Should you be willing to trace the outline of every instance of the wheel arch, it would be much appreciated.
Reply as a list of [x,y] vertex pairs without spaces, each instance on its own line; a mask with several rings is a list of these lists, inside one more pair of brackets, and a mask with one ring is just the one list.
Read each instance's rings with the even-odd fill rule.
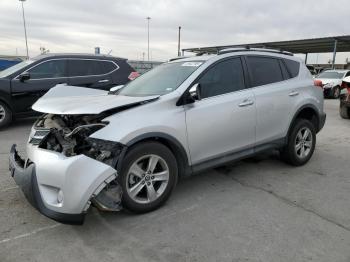
[[4,99],[4,98],[0,96],[0,102],[4,103],[13,113],[13,108],[7,99]]
[[174,137],[164,133],[156,132],[152,132],[143,134],[134,138],[127,143],[124,152],[122,152],[121,159],[119,159],[116,170],[120,172],[122,164],[122,159],[130,148],[136,146],[137,144],[149,141],[155,141],[161,143],[166,146],[171,150],[175,157],[178,165],[179,171],[179,176],[186,176],[191,174],[192,172],[190,165],[189,157],[185,149],[179,141]]
[[306,119],[310,121],[314,124],[317,133],[321,128],[320,129],[321,121],[321,116],[316,106],[315,106],[311,104],[307,104],[305,105],[304,105],[297,110],[293,117],[290,125],[288,131],[287,137],[289,137],[290,131],[291,133],[292,128],[295,123],[297,119]]

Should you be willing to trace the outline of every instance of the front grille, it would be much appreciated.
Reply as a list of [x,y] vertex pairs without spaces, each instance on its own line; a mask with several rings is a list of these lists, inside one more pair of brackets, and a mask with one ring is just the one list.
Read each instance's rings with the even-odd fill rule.
[[30,137],[29,142],[31,144],[35,145],[39,145],[42,140],[50,133],[50,129],[37,129],[36,131],[35,129],[34,135]]
[[47,135],[50,131],[51,130],[37,130],[34,135],[34,137],[43,137]]
[[34,138],[34,137],[30,139],[29,143],[35,145],[39,145],[42,140],[42,138]]

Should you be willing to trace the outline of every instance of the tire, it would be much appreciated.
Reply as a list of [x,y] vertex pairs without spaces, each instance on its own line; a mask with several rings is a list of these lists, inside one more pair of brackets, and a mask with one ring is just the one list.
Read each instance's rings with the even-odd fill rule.
[[340,116],[344,119],[349,119],[350,117],[350,108],[348,108],[348,107],[344,105],[340,105],[339,110]]
[[332,92],[331,94],[332,98],[337,99],[339,99],[340,95],[340,88],[339,86],[335,86],[334,88],[333,86]]
[[[315,148],[316,142],[316,130],[313,124],[309,120],[303,119],[297,119],[292,128],[289,134],[288,139],[288,143],[285,148],[281,152],[281,156],[284,161],[291,165],[295,166],[299,166],[303,165],[309,161],[313,154]],[[304,139],[300,140],[300,135],[306,135],[302,132],[306,130],[311,133]],[[305,152],[304,156],[302,152]],[[300,148],[298,150],[297,146]]]
[[[121,171],[118,177],[118,181],[121,186],[123,191],[122,198],[122,206],[131,211],[137,213],[142,213],[149,212],[158,208],[164,204],[171,194],[176,185],[178,177],[178,171],[177,162],[173,154],[169,148],[158,142],[144,142],[131,148],[123,160]],[[156,164],[152,172],[148,173],[148,168],[152,158]],[[168,175],[166,178],[166,172],[167,171]]]
[[0,101],[0,129],[9,125],[12,121],[12,112],[6,104]]

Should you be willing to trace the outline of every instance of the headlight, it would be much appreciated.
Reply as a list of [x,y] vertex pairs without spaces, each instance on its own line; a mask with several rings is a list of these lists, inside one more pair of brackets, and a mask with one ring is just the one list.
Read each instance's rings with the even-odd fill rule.
[[84,154],[94,159],[115,167],[115,166],[120,155],[122,151],[125,146],[123,144],[116,142],[99,139],[88,137],[86,140],[90,146],[89,150],[84,152]]

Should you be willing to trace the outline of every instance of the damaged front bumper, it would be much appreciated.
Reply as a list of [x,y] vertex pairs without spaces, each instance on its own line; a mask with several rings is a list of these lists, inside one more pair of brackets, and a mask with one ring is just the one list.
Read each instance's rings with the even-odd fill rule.
[[91,199],[98,195],[110,182],[116,179],[117,175],[117,171],[110,166],[86,156],[82,155],[67,157],[59,153],[39,148],[28,143],[27,150],[28,157],[25,162],[18,154],[16,149],[16,145],[13,145],[10,152],[9,165],[10,172],[16,183],[21,189],[28,200],[37,210],[46,216],[61,223],[72,224],[82,224],[86,213],[91,203]]

